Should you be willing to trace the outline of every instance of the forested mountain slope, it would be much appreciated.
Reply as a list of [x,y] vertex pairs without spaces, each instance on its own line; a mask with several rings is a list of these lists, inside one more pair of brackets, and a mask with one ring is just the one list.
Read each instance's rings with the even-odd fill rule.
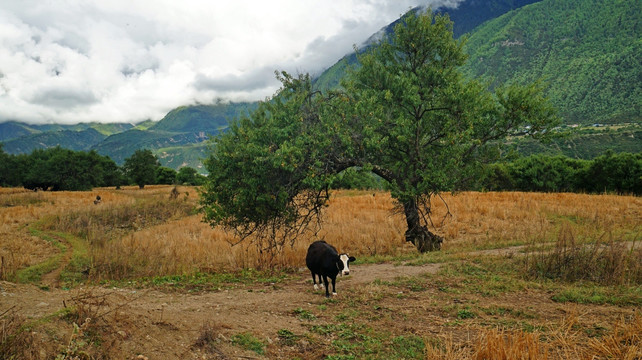
[[[436,13],[447,14],[453,23],[453,33],[456,38],[471,31],[481,24],[491,19],[493,19],[507,12],[541,0],[466,0],[458,4],[457,8],[440,8],[434,9]],[[330,89],[338,86],[341,79],[346,73],[349,67],[358,64],[357,54],[353,52],[345,56],[336,63],[321,74],[315,80],[315,85],[320,89]],[[382,37],[393,32],[395,27],[401,19],[399,19],[385,27],[378,33],[370,37],[359,50],[361,52],[366,51],[377,41]],[[410,11],[418,11],[421,9],[417,8]]]
[[31,134],[9,140],[3,142],[3,147],[4,151],[10,154],[14,154],[29,153],[36,149],[45,149],[59,146],[63,148],[77,151],[82,150],[88,150],[97,143],[108,137],[92,128],[88,128],[81,131],[67,130],[49,131]]
[[635,0],[545,0],[510,12],[484,24],[472,32],[466,44],[466,51],[471,55],[464,72],[469,76],[486,78],[494,85],[510,82],[522,83],[543,80],[547,94],[559,110],[565,123],[610,123],[642,121],[641,113],[642,93],[642,68],[640,61],[642,57],[642,2]]

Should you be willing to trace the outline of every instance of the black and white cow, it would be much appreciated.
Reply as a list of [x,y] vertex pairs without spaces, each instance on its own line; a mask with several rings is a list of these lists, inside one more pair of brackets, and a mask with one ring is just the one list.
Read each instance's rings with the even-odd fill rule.
[[332,281],[333,295],[336,295],[335,282],[338,274],[349,275],[349,262],[354,262],[357,258],[343,254],[338,254],[337,250],[332,245],[328,244],[324,241],[315,241],[309,246],[306,258],[306,264],[312,275],[314,287],[316,291],[318,288],[315,276],[318,276],[320,285],[322,276],[326,292],[326,297],[329,297],[329,291],[328,276]]

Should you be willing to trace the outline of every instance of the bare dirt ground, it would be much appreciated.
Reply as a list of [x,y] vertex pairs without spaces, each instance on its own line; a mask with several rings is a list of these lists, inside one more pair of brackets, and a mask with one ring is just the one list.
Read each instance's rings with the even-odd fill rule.
[[[237,289],[192,293],[178,292],[165,292],[148,289],[140,290],[116,288],[90,287],[67,290],[55,288],[43,290],[33,285],[24,285],[0,281],[0,310],[16,312],[28,318],[37,319],[44,318],[74,304],[83,303],[92,310],[87,311],[99,317],[110,317],[108,331],[116,336],[113,350],[120,355],[113,358],[135,358],[140,355],[152,359],[221,358],[252,358],[260,356],[226,344],[226,334],[249,332],[270,341],[276,341],[278,329],[288,329],[295,333],[305,332],[304,323],[295,316],[294,309],[313,309],[326,301],[321,290],[314,292],[307,271],[302,271],[295,278],[284,283],[255,286],[247,286]],[[352,288],[366,285],[376,280],[392,280],[401,276],[416,276],[427,273],[434,273],[440,268],[440,264],[430,264],[422,266],[397,266],[390,264],[371,264],[367,265],[354,265],[350,276],[338,279],[336,300],[340,301]],[[210,354],[194,345],[206,326],[220,327],[221,348]],[[47,341],[45,334],[41,340]]]
[[[49,325],[37,328],[31,334],[35,344],[40,344],[35,358],[51,358],[52,354],[80,354],[77,349],[88,345],[73,337],[69,319],[63,320],[64,309],[74,308],[82,316],[92,320],[77,319],[76,323],[90,322],[79,330],[99,332],[101,351],[111,358],[128,359],[229,359],[284,358],[321,359],[328,355],[328,342],[337,338],[332,336],[306,336],[314,326],[350,321],[366,323],[387,329],[392,334],[418,335],[425,339],[450,337],[456,342],[472,342],[480,330],[477,326],[458,320],[453,311],[471,306],[490,309],[508,309],[512,316],[492,314],[482,315],[481,323],[525,321],[534,326],[566,326],[570,321],[581,328],[605,329],[618,319],[635,315],[636,309],[613,306],[566,305],[554,302],[549,292],[530,289],[497,297],[480,298],[466,293],[450,292],[442,288],[455,288],[457,284],[425,281],[439,272],[444,264],[430,264],[414,266],[356,263],[351,268],[351,275],[337,280],[338,295],[331,300],[326,300],[321,291],[313,291],[308,272],[302,270],[283,282],[262,284],[242,284],[230,289],[197,292],[99,287],[95,286],[66,290],[55,288],[43,290],[36,286],[0,282],[0,311],[16,313],[29,319],[50,319]],[[266,345],[266,351],[262,354],[245,349],[232,341],[235,334],[251,334]],[[403,283],[404,279],[422,279],[423,288],[413,291],[402,286],[385,287],[386,281]],[[284,344],[278,335],[284,328],[300,338],[293,344]],[[513,251],[504,249],[505,254]]]

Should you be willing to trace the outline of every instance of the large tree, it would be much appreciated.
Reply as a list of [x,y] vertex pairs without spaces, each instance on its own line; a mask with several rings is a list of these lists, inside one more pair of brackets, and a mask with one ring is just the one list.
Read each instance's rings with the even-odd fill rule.
[[353,102],[354,115],[360,119],[357,131],[363,134],[359,159],[390,184],[392,196],[400,204],[407,222],[406,240],[412,242],[420,251],[439,250],[442,239],[428,230],[432,198],[442,192],[462,189],[479,174],[480,166],[497,158],[499,141],[518,129],[526,130],[532,135],[539,135],[558,122],[554,110],[547,102],[536,85],[502,87],[491,93],[481,82],[464,79],[459,69],[467,60],[462,48],[465,40],[453,40],[452,25],[447,16],[434,16],[430,13],[418,14],[408,13],[396,28],[393,36],[359,59],[362,65],[344,84]]
[[126,176],[130,178],[134,183],[138,185],[140,189],[143,189],[146,184],[154,184],[156,181],[156,171],[159,166],[160,168],[160,163],[157,157],[148,149],[138,149],[131,156],[126,159],[123,166]]
[[442,239],[429,230],[431,199],[442,192],[461,189],[480,172],[481,166],[497,157],[501,140],[515,130],[527,131],[532,135],[542,134],[558,120],[536,86],[506,86],[491,93],[482,83],[462,77],[459,68],[466,60],[461,41],[453,40],[452,25],[447,16],[411,12],[397,25],[393,34],[360,58],[361,67],[349,74],[340,91],[323,94],[313,89],[309,76],[292,77],[284,73],[279,77],[284,86],[272,99],[261,104],[256,112],[233,125],[228,132],[217,137],[206,164],[211,176],[201,196],[206,220],[235,230],[244,237],[264,234],[268,228],[273,238],[299,234],[320,211],[328,198],[328,188],[337,173],[351,167],[359,167],[374,172],[388,182],[392,195],[405,215],[407,224],[406,238],[421,251],[439,250]]

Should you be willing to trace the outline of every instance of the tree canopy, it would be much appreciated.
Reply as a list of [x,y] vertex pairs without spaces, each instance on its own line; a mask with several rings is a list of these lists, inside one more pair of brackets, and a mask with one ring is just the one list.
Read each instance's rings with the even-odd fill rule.
[[395,28],[395,33],[360,58],[361,67],[351,72],[343,83],[343,90],[324,93],[313,89],[309,75],[292,76],[284,72],[278,76],[284,86],[273,98],[260,104],[258,109],[231,126],[229,131],[216,137],[205,163],[210,175],[201,197],[206,220],[213,225],[222,225],[237,232],[242,238],[273,239],[267,245],[282,245],[310,227],[311,221],[317,218],[329,197],[328,190],[338,173],[353,166],[372,171],[386,181],[407,220],[406,240],[412,242],[421,251],[439,250],[442,239],[429,231],[431,199],[443,191],[456,191],[478,175],[483,165],[497,158],[502,138],[518,130],[539,137],[559,121],[537,85],[509,85],[490,92],[485,84],[465,80],[459,69],[467,59],[462,50],[464,40],[453,39],[452,24],[447,17],[428,13],[409,13]]
[[158,167],[160,167],[160,163],[157,157],[148,149],[138,149],[131,156],[126,159],[123,168],[127,176],[142,189],[146,184],[154,184],[156,181],[156,172]]

